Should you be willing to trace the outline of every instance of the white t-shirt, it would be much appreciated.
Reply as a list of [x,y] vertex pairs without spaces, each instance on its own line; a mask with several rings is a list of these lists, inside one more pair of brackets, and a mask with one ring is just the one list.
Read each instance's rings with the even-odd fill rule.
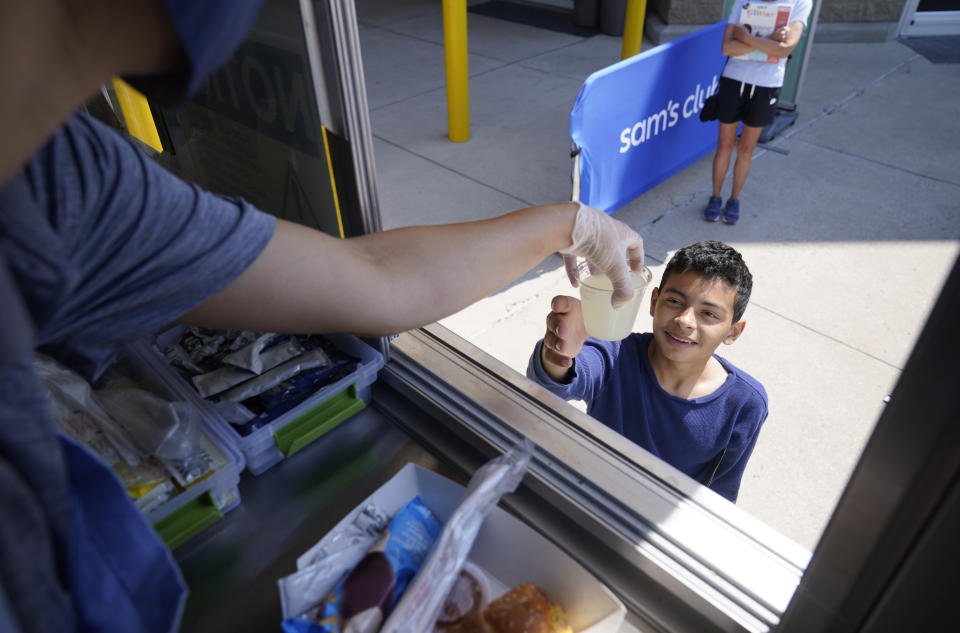
[[[727,63],[723,72],[723,76],[739,81],[763,87],[781,87],[784,81],[787,57],[783,57],[776,63],[743,60],[730,58]],[[812,6],[812,0],[773,0],[778,4],[792,4],[792,10],[788,21],[788,25],[796,21],[802,21],[805,28],[808,24],[808,19]],[[732,6],[728,22],[732,24],[739,24],[742,6],[751,2],[757,3],[759,0],[737,0]]]

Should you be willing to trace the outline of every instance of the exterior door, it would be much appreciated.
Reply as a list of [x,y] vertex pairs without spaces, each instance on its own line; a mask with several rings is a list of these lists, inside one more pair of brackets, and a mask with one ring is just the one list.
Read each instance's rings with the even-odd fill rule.
[[899,35],[903,37],[915,37],[960,35],[960,0],[908,0],[904,8],[899,30]]

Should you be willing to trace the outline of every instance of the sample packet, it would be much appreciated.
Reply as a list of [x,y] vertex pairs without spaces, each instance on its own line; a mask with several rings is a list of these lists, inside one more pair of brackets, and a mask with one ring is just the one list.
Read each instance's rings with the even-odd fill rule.
[[136,372],[121,359],[114,362],[95,385],[51,358],[37,354],[33,365],[44,382],[52,408],[54,422],[59,430],[87,447],[114,471],[140,510],[148,514],[197,481],[226,465],[228,459],[201,430],[202,421],[198,412],[188,403],[168,400],[142,385],[132,377]]
[[241,436],[247,436],[295,407],[322,388],[354,372],[360,361],[340,350],[327,339],[318,335],[295,335],[185,328],[173,340],[168,336],[158,336],[158,349],[174,369],[192,384],[199,394],[213,404],[219,414],[231,424]]
[[191,380],[201,396],[206,397],[218,394],[227,389],[258,376],[288,360],[299,356],[304,350],[297,339],[290,337],[264,350],[263,346],[270,342],[277,335],[270,334],[259,338],[248,346],[223,358],[224,366],[210,372],[193,376]]

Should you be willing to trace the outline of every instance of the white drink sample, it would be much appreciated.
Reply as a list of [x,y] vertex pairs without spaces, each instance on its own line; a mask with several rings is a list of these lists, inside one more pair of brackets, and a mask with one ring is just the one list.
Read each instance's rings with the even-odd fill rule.
[[635,293],[632,299],[616,311],[611,304],[613,289],[612,282],[602,273],[591,274],[585,264],[579,268],[580,276],[580,293],[583,317],[586,330],[589,335],[597,339],[610,341],[621,340],[631,333],[639,311],[646,285],[650,282],[652,275],[646,267],[639,271],[630,272]]

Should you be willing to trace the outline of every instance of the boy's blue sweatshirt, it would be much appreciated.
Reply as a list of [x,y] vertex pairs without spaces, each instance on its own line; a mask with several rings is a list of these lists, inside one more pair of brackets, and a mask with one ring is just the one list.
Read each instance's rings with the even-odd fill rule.
[[576,358],[568,384],[554,381],[545,370],[540,360],[541,341],[536,345],[527,370],[527,376],[565,400],[585,400],[589,414],[645,449],[701,483],[709,482],[709,487],[732,502],[736,501],[742,475],[768,411],[767,395],[760,383],[721,357],[714,355],[728,373],[726,381],[714,392],[704,397],[687,399],[674,396],[661,389],[650,365],[647,353],[652,333],[634,333],[622,341],[608,342],[589,338]]

